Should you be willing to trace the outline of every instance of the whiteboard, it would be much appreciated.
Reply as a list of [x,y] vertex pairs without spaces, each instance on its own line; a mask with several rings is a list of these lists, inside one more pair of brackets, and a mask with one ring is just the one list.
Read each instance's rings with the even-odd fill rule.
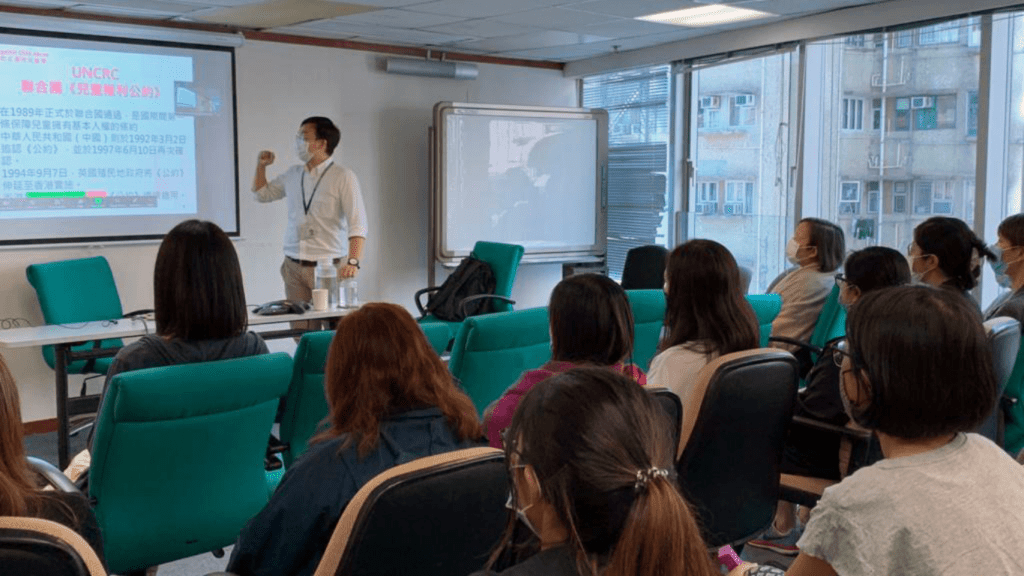
[[599,257],[605,254],[605,227],[607,152],[607,113],[603,110],[502,106],[442,102],[435,105],[433,152],[433,231],[436,260],[453,264],[468,255],[477,240],[521,244],[525,249],[524,261],[578,261],[585,257]]

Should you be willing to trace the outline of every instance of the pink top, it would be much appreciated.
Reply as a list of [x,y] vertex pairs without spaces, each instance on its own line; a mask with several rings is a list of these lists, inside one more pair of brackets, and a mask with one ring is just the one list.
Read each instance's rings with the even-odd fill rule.
[[[524,372],[518,381],[505,391],[503,395],[485,411],[484,427],[490,446],[497,448],[503,448],[501,434],[511,423],[513,415],[521,400],[535,385],[552,376],[582,366],[571,362],[557,361],[550,361],[540,368]],[[608,368],[621,373],[633,379],[642,386],[646,386],[646,376],[640,368],[633,364],[616,363]]]

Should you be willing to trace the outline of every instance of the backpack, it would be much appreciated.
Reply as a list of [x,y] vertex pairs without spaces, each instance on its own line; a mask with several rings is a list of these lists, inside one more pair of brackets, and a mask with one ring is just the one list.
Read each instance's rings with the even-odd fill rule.
[[450,276],[445,280],[438,290],[429,297],[425,312],[445,321],[463,321],[466,317],[491,312],[491,299],[480,299],[467,304],[463,314],[462,300],[470,296],[495,293],[496,282],[492,267],[486,262],[476,258],[472,254],[463,260]]

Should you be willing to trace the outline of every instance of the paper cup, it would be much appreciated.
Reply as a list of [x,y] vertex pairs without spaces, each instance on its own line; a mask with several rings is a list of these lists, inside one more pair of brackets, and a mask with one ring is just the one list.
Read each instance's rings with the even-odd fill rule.
[[324,311],[328,309],[329,293],[327,289],[312,289],[312,305],[314,310],[319,311]]

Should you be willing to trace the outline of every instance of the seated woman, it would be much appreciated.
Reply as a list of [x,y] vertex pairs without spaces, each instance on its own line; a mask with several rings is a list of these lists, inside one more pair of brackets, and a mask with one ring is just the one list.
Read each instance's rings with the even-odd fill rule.
[[[1000,299],[990,307],[985,316],[986,320],[1002,316],[1013,318],[1024,324],[1024,214],[1016,214],[1005,219],[997,228],[998,242],[989,248],[996,256],[990,260],[1000,286],[1010,289],[1005,298]],[[1006,419],[1004,442],[1005,448],[1012,453],[1024,452],[1024,392],[1021,388],[1022,382],[1007,382],[1006,395],[1018,401],[1009,406],[1011,417]]]
[[511,424],[513,414],[523,396],[538,383],[555,374],[583,365],[604,366],[628,376],[642,385],[647,382],[642,369],[626,361],[633,349],[634,325],[632,311],[627,297],[621,286],[606,276],[595,274],[583,274],[567,278],[558,283],[552,292],[548,309],[552,354],[551,360],[540,368],[528,371],[485,411],[484,425],[490,446],[502,448],[501,432]]
[[39,490],[33,481],[34,477],[27,464],[24,446],[19,395],[13,378],[1,356],[0,359],[0,516],[34,517],[57,522],[66,526],[79,533],[93,549],[99,558],[103,560],[103,545],[97,521],[88,501],[82,494]]
[[240,265],[232,242],[219,226],[209,221],[187,220],[177,225],[164,237],[156,257],[154,279],[155,334],[145,336],[121,349],[114,358],[107,373],[100,406],[112,379],[117,373],[153,367],[244,357],[268,353],[267,346],[258,334],[247,330],[247,308]]
[[[848,310],[864,295],[883,288],[910,284],[910,274],[906,258],[897,251],[887,247],[869,247],[850,254],[844,265],[844,274],[836,275],[836,281],[840,288],[839,303]],[[844,408],[840,391],[840,370],[834,359],[834,348],[844,339],[840,338],[826,344],[825,349],[807,376],[807,385],[798,395],[793,415],[808,418],[839,426],[847,425],[849,419]],[[781,464],[781,473],[840,480],[839,450],[841,441],[838,436],[814,431],[804,427],[791,427],[788,435]],[[749,542],[750,546],[768,549],[784,555],[795,555],[798,551],[795,545],[797,534],[791,533],[796,524],[793,504],[780,502],[773,526],[763,537]]]
[[329,408],[329,428],[311,440],[309,449],[288,469],[266,507],[243,528],[230,558],[227,571],[240,575],[308,575],[314,572],[342,512],[361,486],[379,473],[409,460],[473,446],[483,439],[473,402],[455,385],[454,380],[411,315],[401,306],[387,303],[368,303],[340,320],[328,354],[324,385]]
[[660,345],[660,352],[653,358],[647,378],[649,385],[668,388],[674,392],[685,402],[694,377],[706,364],[721,355],[759,347],[759,328],[756,316],[745,297],[737,264],[728,249],[716,242],[709,240],[691,240],[675,248],[667,261],[665,275],[666,309],[664,325],[666,333]]
[[499,574],[503,576],[535,575],[570,576],[600,574],[604,576],[708,576],[719,573],[712,564],[690,508],[677,489],[674,464],[675,446],[665,415],[648,394],[628,378],[603,368],[577,368],[550,378],[525,396],[508,430],[505,451],[512,487],[508,506],[513,509],[504,540],[492,556],[486,570],[473,576],[491,575],[501,559],[516,555],[522,549],[511,541],[518,519],[532,532],[531,547],[540,551]]
[[920,224],[914,229],[913,240],[908,249],[908,255],[913,281],[949,289],[962,294],[977,306],[977,302],[969,292],[977,285],[977,280],[980,275],[980,257],[984,256],[992,260],[994,256],[980,239],[963,221],[948,217],[931,217]]
[[1020,574],[1024,561],[1024,469],[990,440],[968,431],[975,429],[994,408],[997,391],[990,352],[979,314],[974,305],[954,292],[923,286],[902,286],[868,293],[849,311],[847,337],[848,348],[842,352],[841,392],[852,421],[875,432],[886,459],[859,470],[823,493],[798,544],[800,553],[786,573],[791,576],[843,575],[976,574],[1007,576]]
[[[786,259],[798,267],[786,273],[768,287],[767,292],[779,294],[782,298],[782,308],[772,324],[772,336],[783,337],[807,342],[813,332],[818,318],[833,285],[833,273],[840,267],[845,251],[845,238],[842,229],[833,223],[815,218],[804,218],[798,224],[786,248]],[[780,348],[796,351],[797,347],[787,344],[773,344]]]

